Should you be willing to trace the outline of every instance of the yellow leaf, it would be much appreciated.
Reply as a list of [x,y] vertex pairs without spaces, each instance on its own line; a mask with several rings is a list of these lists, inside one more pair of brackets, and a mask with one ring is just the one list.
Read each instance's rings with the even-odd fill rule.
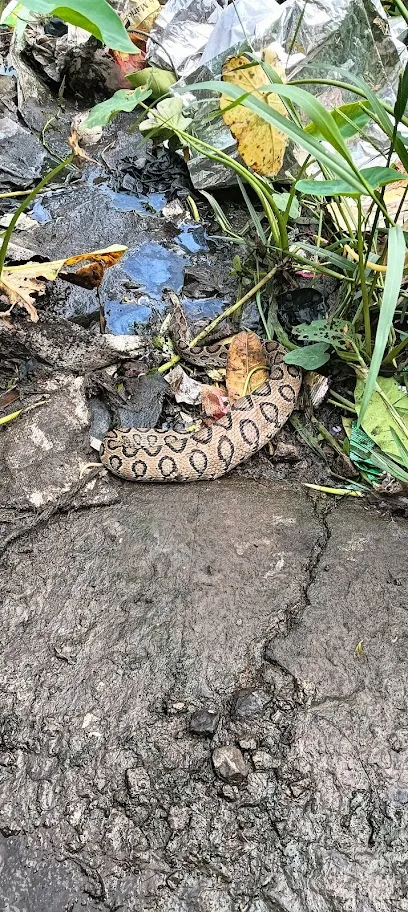
[[[231,100],[222,94],[220,101],[224,122],[229,126],[234,137],[237,141],[239,153],[247,166],[259,174],[271,177],[275,176],[282,167],[287,141],[286,135],[266,122],[258,115],[242,105],[237,105],[229,110],[224,110],[231,105]],[[251,92],[256,97],[267,103],[273,109],[286,116],[287,112],[283,103],[275,93],[258,92],[259,88],[270,81],[260,65],[247,66],[250,62],[245,56],[229,58],[224,65],[222,72],[223,81],[239,86],[243,93]],[[273,51],[264,52],[264,60],[273,67],[282,80],[284,75],[283,69]]]
[[2,318],[8,316],[16,305],[23,307],[27,312],[33,322],[38,322],[38,316],[35,305],[35,300],[32,295],[44,293],[46,280],[55,280],[63,267],[69,267],[86,262],[97,271],[97,276],[91,281],[90,269],[83,267],[76,273],[67,273],[64,277],[75,284],[85,287],[97,287],[101,282],[104,270],[116,264],[126,251],[128,247],[114,245],[107,248],[78,255],[59,260],[42,263],[36,263],[30,262],[20,266],[10,267],[4,267],[0,281],[0,288],[6,295],[10,304],[9,309],[0,314]]
[[234,337],[229,348],[226,373],[226,383],[229,400],[232,404],[241,397],[250,393],[260,386],[267,380],[269,375],[265,359],[265,353],[261,341],[254,332],[241,332]]

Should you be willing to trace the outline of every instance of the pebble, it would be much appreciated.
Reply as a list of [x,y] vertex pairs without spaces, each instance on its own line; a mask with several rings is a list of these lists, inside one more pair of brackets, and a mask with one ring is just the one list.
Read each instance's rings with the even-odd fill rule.
[[137,767],[135,768],[128,768],[125,773],[126,783],[130,797],[136,799],[150,790],[151,785],[149,776],[146,770],[142,767]]
[[192,714],[189,727],[191,732],[195,734],[206,735],[213,735],[215,732],[219,722],[220,717],[219,713],[214,710],[198,709]]
[[275,763],[274,759],[271,754],[265,751],[259,750],[254,753],[252,757],[253,763],[256,770],[266,770],[274,768]]
[[238,742],[242,750],[251,751],[255,751],[257,746],[257,742],[253,739],[240,739],[239,742]]
[[239,748],[232,744],[228,744],[217,748],[213,751],[212,758],[214,769],[218,776],[227,782],[233,784],[240,784],[248,775],[249,769]]
[[236,799],[238,792],[236,788],[231,786],[227,784],[225,784],[222,788],[222,794],[225,799],[229,801],[232,801]]
[[188,825],[190,818],[190,811],[186,808],[178,806],[174,806],[170,808],[168,815],[168,822],[172,830],[177,831],[181,831],[185,829]]
[[246,721],[260,716],[263,712],[265,708],[270,701],[270,696],[261,690],[241,690],[234,693],[233,700],[233,707],[232,711],[235,718],[241,721]]

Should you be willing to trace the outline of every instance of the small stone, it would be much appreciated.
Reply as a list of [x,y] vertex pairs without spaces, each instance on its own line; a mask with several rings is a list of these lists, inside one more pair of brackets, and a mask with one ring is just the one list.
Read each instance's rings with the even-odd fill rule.
[[265,770],[272,769],[275,764],[274,759],[271,754],[265,751],[259,750],[254,753],[252,759],[256,770]]
[[252,799],[256,801],[261,801],[268,797],[272,797],[276,789],[276,785],[274,781],[271,782],[266,772],[251,772],[248,777],[248,782],[247,784],[248,792]]
[[172,830],[177,831],[181,831],[185,829],[188,825],[190,818],[190,811],[186,808],[178,806],[174,806],[170,808],[168,815],[168,822]]
[[212,736],[215,732],[219,722],[220,717],[219,713],[214,710],[202,709],[198,709],[192,714],[189,727],[191,732],[196,734]]
[[257,746],[255,739],[240,739],[238,742],[242,750],[251,751],[255,751]]
[[229,801],[232,801],[236,799],[237,795],[237,789],[227,784],[225,784],[222,788],[222,794],[225,799]]
[[270,696],[261,690],[252,690],[248,689],[235,692],[233,699],[233,708],[232,710],[234,718],[243,721],[251,720],[260,716],[270,701]]
[[291,443],[287,443],[282,440],[278,440],[275,447],[274,456],[275,459],[279,459],[283,461],[293,462],[297,461],[301,458],[298,447]]
[[242,782],[248,775],[249,769],[239,748],[232,744],[227,744],[214,750],[212,756],[213,766],[218,776],[229,783],[238,784]]
[[146,770],[142,767],[135,768],[131,768],[127,769],[125,775],[126,779],[126,783],[130,797],[134,799],[138,798],[150,790],[151,785],[149,776]]

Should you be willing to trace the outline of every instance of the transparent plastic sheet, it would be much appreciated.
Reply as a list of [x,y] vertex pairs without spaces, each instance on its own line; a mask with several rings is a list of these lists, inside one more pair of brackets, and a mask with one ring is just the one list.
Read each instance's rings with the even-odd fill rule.
[[[215,0],[169,0],[157,20],[153,35],[160,40],[176,65],[176,70],[183,85],[220,77],[223,64],[227,58],[250,48],[260,52],[274,44],[286,59],[286,79],[331,78],[344,81],[343,69],[363,77],[376,91],[379,97],[393,104],[399,72],[408,60],[408,50],[391,29],[389,20],[379,0],[285,0],[280,4],[272,0],[236,0],[222,10]],[[187,101],[196,111],[193,129],[199,138],[236,157],[236,143],[220,117],[205,122],[208,114],[219,110],[219,100],[213,94],[206,102],[202,93],[196,97],[189,95]],[[234,184],[233,173],[202,156],[194,154],[189,164],[192,181],[197,189]],[[361,167],[382,163],[385,149],[384,135],[373,126],[367,134],[374,145],[358,137],[353,141],[352,151]],[[330,87],[322,91],[310,87],[329,108],[357,99],[355,95]],[[302,152],[290,146],[278,179],[284,178],[303,157]],[[149,61],[166,65],[158,47],[148,47]],[[194,34],[198,24],[205,25],[208,31],[205,43],[203,32]]]
[[159,15],[151,34],[155,40],[147,42],[147,55],[150,63],[163,68],[168,68],[170,58],[174,72],[180,77],[185,77],[201,63],[202,56],[216,24],[220,18],[225,4],[216,0],[168,0]]

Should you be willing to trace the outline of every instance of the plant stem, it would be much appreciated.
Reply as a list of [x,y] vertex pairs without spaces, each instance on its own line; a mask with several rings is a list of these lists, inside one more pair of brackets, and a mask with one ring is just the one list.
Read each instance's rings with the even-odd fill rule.
[[194,347],[198,344],[221,322],[230,316],[247,302],[273,278],[279,267],[275,265],[263,278],[240,299],[229,307],[218,316],[193,339],[189,345],[190,348]]
[[382,362],[382,366],[386,366],[392,363],[398,356],[408,345],[408,334],[404,339],[400,340],[400,342],[393,348],[389,351],[387,355]]
[[[275,266],[252,288],[241,298],[229,307],[219,315],[196,336],[189,344],[190,349],[194,347],[204,340],[212,330],[246,303],[271,280],[276,273],[279,267]],[[170,360],[158,368],[158,372],[163,373],[165,372],[181,360],[179,355],[174,355]]]
[[[353,93],[367,100],[364,91],[355,85],[336,80],[328,80],[321,78],[306,78],[308,79],[295,80],[291,81],[291,85],[297,86],[308,85],[325,85],[340,88]],[[394,115],[394,108],[383,100],[381,102],[385,110],[392,116]],[[408,117],[404,116],[401,121],[406,126],[408,126]],[[370,116],[372,116],[372,112],[370,110]]]
[[399,11],[399,12],[406,22],[408,23],[408,10],[406,6],[402,1],[403,0],[394,0],[395,5]]
[[365,335],[365,350],[368,357],[371,358],[371,332],[370,311],[365,274],[364,253],[363,221],[361,197],[359,197],[357,202],[358,208],[358,231],[357,236],[359,259],[358,263],[361,287]]
[[9,225],[5,231],[0,249],[0,280],[2,274],[8,247],[14,228],[20,216],[43,188],[60,172],[69,164],[73,161],[73,155],[69,155],[64,161],[59,163],[53,170],[49,172],[29,194],[28,196],[21,204],[14,213]]

